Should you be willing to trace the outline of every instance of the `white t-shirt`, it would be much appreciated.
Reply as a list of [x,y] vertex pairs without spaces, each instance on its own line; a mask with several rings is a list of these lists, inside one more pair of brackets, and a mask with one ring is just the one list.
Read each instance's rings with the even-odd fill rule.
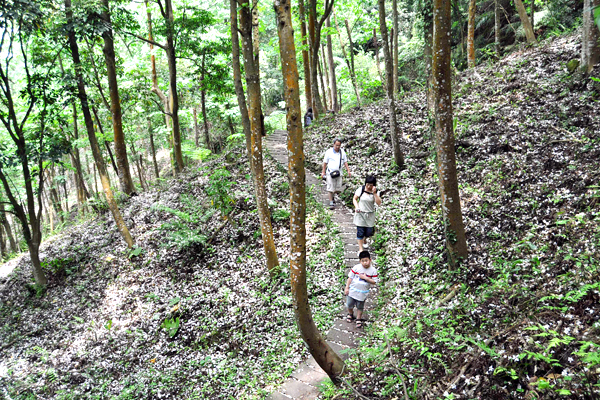
[[341,158],[341,165],[347,162],[347,158],[345,153],[342,148],[339,152],[335,152],[333,148],[331,148],[326,151],[324,156],[323,163],[327,163],[327,171],[330,172],[340,170],[340,156]]
[[364,280],[359,278],[359,274],[365,273],[369,278],[373,279],[376,283],[379,281],[378,277],[378,273],[376,269],[373,265],[373,263],[366,269],[359,263],[352,268],[349,273],[348,277],[352,279],[349,290],[349,296],[356,300],[361,301],[365,300],[370,290],[371,284]]

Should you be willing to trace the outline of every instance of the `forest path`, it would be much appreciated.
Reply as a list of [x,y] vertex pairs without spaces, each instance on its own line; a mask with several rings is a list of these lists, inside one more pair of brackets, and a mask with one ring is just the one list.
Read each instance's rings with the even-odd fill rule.
[[[316,399],[319,395],[318,386],[328,377],[311,356],[300,364],[287,380],[268,398],[274,400],[301,399]],[[335,320],[332,327],[326,334],[327,343],[345,360],[350,356],[348,350],[358,347],[359,337],[363,335],[363,330],[356,328],[355,324],[344,321],[347,313],[345,306],[341,307],[339,317]],[[345,247],[344,252],[345,264],[348,269],[359,263],[357,256],[358,246],[356,239],[356,228],[354,224],[352,211],[338,201],[331,219],[340,226],[340,233]],[[274,133],[265,138],[266,147],[272,157],[286,169],[288,165],[287,144],[287,131],[277,129]],[[308,169],[306,175],[306,187],[315,186],[315,196],[328,208],[329,200],[323,180]],[[368,312],[373,306],[376,292],[372,291],[365,304],[366,317],[368,320]],[[343,291],[343,286],[338,289]]]

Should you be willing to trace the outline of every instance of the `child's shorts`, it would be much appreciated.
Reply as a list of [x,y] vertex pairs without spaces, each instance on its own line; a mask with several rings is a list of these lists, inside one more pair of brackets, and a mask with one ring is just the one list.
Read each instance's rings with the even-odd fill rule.
[[365,301],[359,301],[349,296],[347,296],[347,308],[351,310],[352,309],[356,306],[357,309],[362,311],[364,308]]
[[361,240],[365,238],[372,237],[374,234],[374,227],[367,227],[357,226],[357,240]]

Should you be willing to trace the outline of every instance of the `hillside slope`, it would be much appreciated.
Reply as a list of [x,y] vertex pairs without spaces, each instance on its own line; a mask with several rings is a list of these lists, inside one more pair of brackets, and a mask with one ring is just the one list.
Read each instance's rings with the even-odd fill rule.
[[[593,74],[596,80],[569,74],[565,62],[580,56],[577,36],[562,38],[510,55],[494,64],[480,66],[459,76],[453,88],[456,124],[458,177],[469,250],[468,259],[455,271],[447,269],[432,141],[423,92],[410,92],[398,100],[398,116],[407,168],[399,172],[393,169],[387,108],[383,103],[373,104],[316,123],[306,134],[306,151],[309,164],[319,172],[323,154],[337,136],[343,139],[354,175],[342,197],[351,207],[351,196],[368,172],[376,174],[384,203],[379,212],[375,247],[384,278],[380,309],[370,327],[370,339],[350,370],[355,388],[370,398],[394,399],[404,396],[403,379],[411,398],[500,399],[562,398],[592,399],[600,397],[600,281],[599,170],[600,142],[600,67]],[[327,392],[338,399],[355,397],[348,388]]]

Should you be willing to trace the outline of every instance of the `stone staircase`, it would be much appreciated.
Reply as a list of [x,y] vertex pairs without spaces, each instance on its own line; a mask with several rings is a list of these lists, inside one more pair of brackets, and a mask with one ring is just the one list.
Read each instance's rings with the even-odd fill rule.
[[[319,395],[318,385],[328,377],[311,356],[300,364],[288,380],[281,385],[276,392],[271,394],[268,398],[273,400],[306,399],[316,399]],[[363,335],[363,330],[355,328],[355,324],[344,321],[347,313],[345,306],[341,305],[340,313],[330,330],[326,334],[327,343],[344,359],[349,358],[349,350],[357,348],[360,336]],[[340,228],[340,233],[345,247],[344,251],[345,265],[349,269],[358,263],[357,253],[359,248],[356,239],[356,228],[353,223],[353,212],[345,206],[338,203],[333,211],[332,219]],[[288,164],[287,145],[287,131],[278,130],[264,139],[265,148],[274,159],[287,169]],[[321,178],[310,171],[306,169],[306,185],[315,187],[315,194],[328,208],[329,200],[324,183]],[[368,312],[373,306],[377,292],[373,289],[366,301],[364,318],[368,318]],[[343,286],[338,289],[343,291]],[[354,191],[353,187],[348,189]]]

